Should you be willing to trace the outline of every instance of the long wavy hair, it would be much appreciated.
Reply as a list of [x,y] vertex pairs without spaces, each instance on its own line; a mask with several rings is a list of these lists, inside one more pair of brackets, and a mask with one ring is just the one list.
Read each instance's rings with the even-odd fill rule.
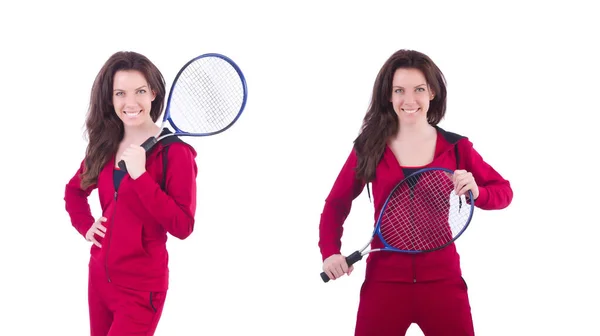
[[136,70],[142,73],[147,81],[150,88],[156,95],[151,107],[150,116],[155,123],[160,116],[163,108],[165,96],[165,82],[160,70],[146,57],[138,53],[129,51],[122,51],[114,54],[107,60],[97,75],[93,84],[88,112],[86,120],[86,137],[88,141],[84,163],[84,168],[81,178],[81,188],[84,189],[96,183],[99,173],[108,160],[115,154],[124,135],[124,127],[122,122],[117,116],[112,102],[113,90],[113,80],[116,72],[122,70]]
[[441,71],[431,59],[426,55],[417,51],[403,49],[396,52],[389,57],[380,70],[374,83],[371,101],[366,114],[359,134],[354,142],[354,147],[358,160],[356,170],[356,177],[366,182],[370,182],[375,178],[376,168],[383,155],[386,146],[389,139],[398,133],[399,121],[390,101],[392,93],[392,82],[396,70],[400,68],[409,68],[421,70],[429,87],[435,94],[427,113],[428,124],[435,126],[444,118],[446,107],[446,85],[444,76]]

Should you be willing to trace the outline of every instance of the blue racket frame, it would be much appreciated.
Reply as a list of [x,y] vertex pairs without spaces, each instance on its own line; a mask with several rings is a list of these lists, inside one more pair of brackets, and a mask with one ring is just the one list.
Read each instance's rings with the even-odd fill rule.
[[[221,133],[230,128],[238,120],[245,108],[247,100],[248,91],[245,76],[237,64],[233,60],[226,56],[218,53],[207,53],[196,57],[187,62],[179,71],[173,81],[174,85],[171,86],[162,123],[168,122],[175,131],[173,135],[196,136],[209,136]],[[190,64],[201,58],[205,58],[208,57],[217,57],[229,63],[235,70],[240,77],[243,89],[243,100],[239,110],[235,118],[225,127],[215,132],[203,133],[193,133],[184,131],[179,128],[170,117],[170,104],[172,97],[172,93],[180,76]]]
[[424,251],[422,250],[403,250],[390,246],[383,237],[380,229],[383,215],[392,196],[397,188],[404,184],[405,181],[416,175],[419,175],[428,171],[442,171],[453,175],[454,173],[452,170],[444,168],[435,167],[433,168],[424,168],[414,172],[407,176],[392,189],[383,205],[379,215],[377,221],[374,231],[384,246],[384,248],[372,250],[375,251],[389,251],[412,254],[432,252],[443,248],[455,241],[463,234],[469,225],[473,216],[475,207],[473,203],[474,199],[472,192],[468,189],[467,193],[469,200],[469,216],[467,222],[460,232],[450,241],[445,244],[434,249]]

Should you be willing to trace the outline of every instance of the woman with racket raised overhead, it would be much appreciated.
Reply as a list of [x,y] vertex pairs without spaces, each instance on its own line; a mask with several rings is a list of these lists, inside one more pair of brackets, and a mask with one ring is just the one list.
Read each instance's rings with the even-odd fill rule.
[[[445,79],[441,71],[427,55],[413,50],[399,50],[386,61],[375,80],[371,103],[364,119],[361,131],[326,200],[319,227],[319,245],[323,261],[323,277],[325,281],[338,279],[345,274],[350,275],[353,269],[352,264],[368,253],[365,279],[362,285],[354,335],[403,336],[412,323],[416,323],[426,336],[455,335],[473,335],[474,331],[466,283],[462,277],[459,257],[454,242],[471,220],[473,206],[486,210],[503,209],[511,203],[513,194],[510,183],[482,158],[468,138],[445,130],[437,126],[445,115],[446,103]],[[368,184],[372,185],[376,224],[370,251],[365,253],[356,252],[346,258],[341,253],[342,226],[351,210],[352,202]]]
[[[148,153],[139,145],[162,131],[155,123],[161,115],[166,95],[164,79],[155,65],[146,57],[134,52],[117,52],[108,59],[98,74],[93,85],[86,125],[89,143],[81,166],[66,186],[65,195],[66,209],[74,226],[83,237],[92,243],[89,267],[88,297],[91,335],[152,335],[157,326],[164,304],[169,282],[168,253],[166,247],[167,233],[180,239],[186,239],[193,231],[196,206],[196,151],[176,136],[166,137],[164,142],[158,142]],[[96,219],[92,216],[87,197],[97,188],[103,216]],[[120,159],[126,163],[127,172],[122,171],[118,166]]]

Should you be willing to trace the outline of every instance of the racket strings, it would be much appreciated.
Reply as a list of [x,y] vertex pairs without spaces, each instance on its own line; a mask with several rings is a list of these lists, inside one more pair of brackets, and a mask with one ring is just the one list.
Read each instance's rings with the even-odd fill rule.
[[449,243],[461,232],[467,224],[470,216],[470,209],[464,197],[458,197],[454,191],[454,187],[450,174],[436,170],[431,170],[414,176],[399,185],[389,199],[381,220],[380,229],[382,236],[386,243],[395,248],[408,251],[427,251],[441,247]]
[[169,111],[172,119],[176,121],[177,127],[183,131],[191,133],[209,133],[221,130],[228,126],[236,117],[242,106],[244,97],[242,80],[233,66],[221,58],[213,57],[199,58],[188,65],[179,76],[173,90],[173,95],[170,102]]

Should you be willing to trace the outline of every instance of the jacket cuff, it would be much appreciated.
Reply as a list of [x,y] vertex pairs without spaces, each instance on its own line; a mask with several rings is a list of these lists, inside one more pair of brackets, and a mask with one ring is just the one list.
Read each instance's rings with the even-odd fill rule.
[[148,197],[151,197],[153,193],[157,186],[156,182],[152,178],[148,172],[143,172],[138,178],[134,180],[132,178],[132,182],[134,186],[134,189],[138,195],[142,200]]
[[90,222],[92,223],[79,224],[76,228],[79,233],[85,238],[87,233],[94,223],[94,221]]
[[477,199],[475,201],[474,205],[478,207],[485,206],[485,205],[488,201],[489,197],[489,194],[486,188],[484,187],[479,187],[479,195]]
[[334,247],[326,247],[321,249],[322,258],[322,262],[323,261],[332,255],[337,254],[341,254],[341,250]]

